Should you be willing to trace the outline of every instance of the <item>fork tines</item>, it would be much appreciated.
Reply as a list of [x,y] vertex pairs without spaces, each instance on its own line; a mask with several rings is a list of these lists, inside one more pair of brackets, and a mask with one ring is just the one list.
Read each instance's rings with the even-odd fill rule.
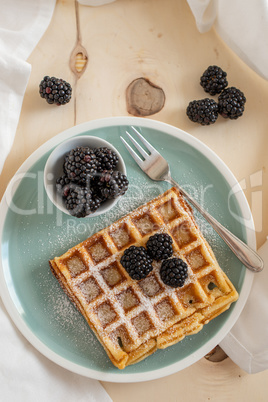
[[[153,153],[158,155],[158,151],[146,140],[134,126],[131,126],[132,129],[136,134],[145,147],[145,149],[138,143],[128,131],[125,132],[132,143],[144,159],[149,156]],[[122,136],[120,138],[133,158],[140,167],[140,163],[144,161],[143,160],[134,150],[126,141]]]

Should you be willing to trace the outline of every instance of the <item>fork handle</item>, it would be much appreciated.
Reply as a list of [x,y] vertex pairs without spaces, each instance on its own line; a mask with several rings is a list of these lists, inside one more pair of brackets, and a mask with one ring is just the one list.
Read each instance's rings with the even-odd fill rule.
[[260,272],[264,268],[264,264],[262,258],[252,249],[246,244],[237,237],[226,228],[213,217],[190,196],[186,191],[181,188],[175,180],[170,177],[167,181],[173,186],[177,187],[181,193],[201,214],[211,225],[214,229],[219,235],[226,243],[237,257],[246,267],[254,272]]

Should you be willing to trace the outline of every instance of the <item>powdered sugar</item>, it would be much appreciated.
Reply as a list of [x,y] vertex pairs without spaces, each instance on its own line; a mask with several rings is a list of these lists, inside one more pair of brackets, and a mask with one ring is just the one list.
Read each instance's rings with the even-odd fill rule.
[[[66,350],[73,351],[79,356],[85,358],[87,356],[94,361],[98,361],[100,366],[102,364],[106,366],[109,360],[106,357],[105,353],[102,353],[102,347],[92,331],[83,317],[60,287],[50,272],[41,272],[38,279],[40,295],[44,302],[43,309],[43,319],[46,320],[47,330],[49,332],[52,339],[61,346],[66,345]],[[99,359],[101,355],[103,359]]]

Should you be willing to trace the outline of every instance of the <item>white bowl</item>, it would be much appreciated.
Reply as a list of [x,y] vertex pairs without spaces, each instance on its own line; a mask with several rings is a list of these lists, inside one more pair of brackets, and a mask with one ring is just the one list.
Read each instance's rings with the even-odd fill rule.
[[[65,206],[64,200],[57,190],[56,187],[56,181],[63,173],[63,168],[64,158],[67,153],[74,148],[81,146],[87,146],[91,148],[107,147],[116,153],[118,157],[118,163],[116,169],[117,170],[126,175],[126,168],[123,159],[118,151],[115,147],[105,140],[94,136],[85,135],[83,136],[73,137],[63,142],[54,149],[47,160],[44,171],[44,186],[49,198],[56,207],[67,215],[71,215]],[[115,205],[120,197],[108,200],[102,203],[100,207],[93,213],[86,217],[95,217],[108,211]]]

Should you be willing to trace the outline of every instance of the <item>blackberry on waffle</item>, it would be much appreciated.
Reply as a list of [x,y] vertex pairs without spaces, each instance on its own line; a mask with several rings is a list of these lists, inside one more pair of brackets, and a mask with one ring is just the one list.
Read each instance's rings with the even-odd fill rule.
[[172,255],[173,251],[172,245],[173,241],[171,237],[168,234],[164,233],[158,233],[150,237],[146,244],[146,248],[148,253],[150,257],[158,261],[163,260],[168,258]]

